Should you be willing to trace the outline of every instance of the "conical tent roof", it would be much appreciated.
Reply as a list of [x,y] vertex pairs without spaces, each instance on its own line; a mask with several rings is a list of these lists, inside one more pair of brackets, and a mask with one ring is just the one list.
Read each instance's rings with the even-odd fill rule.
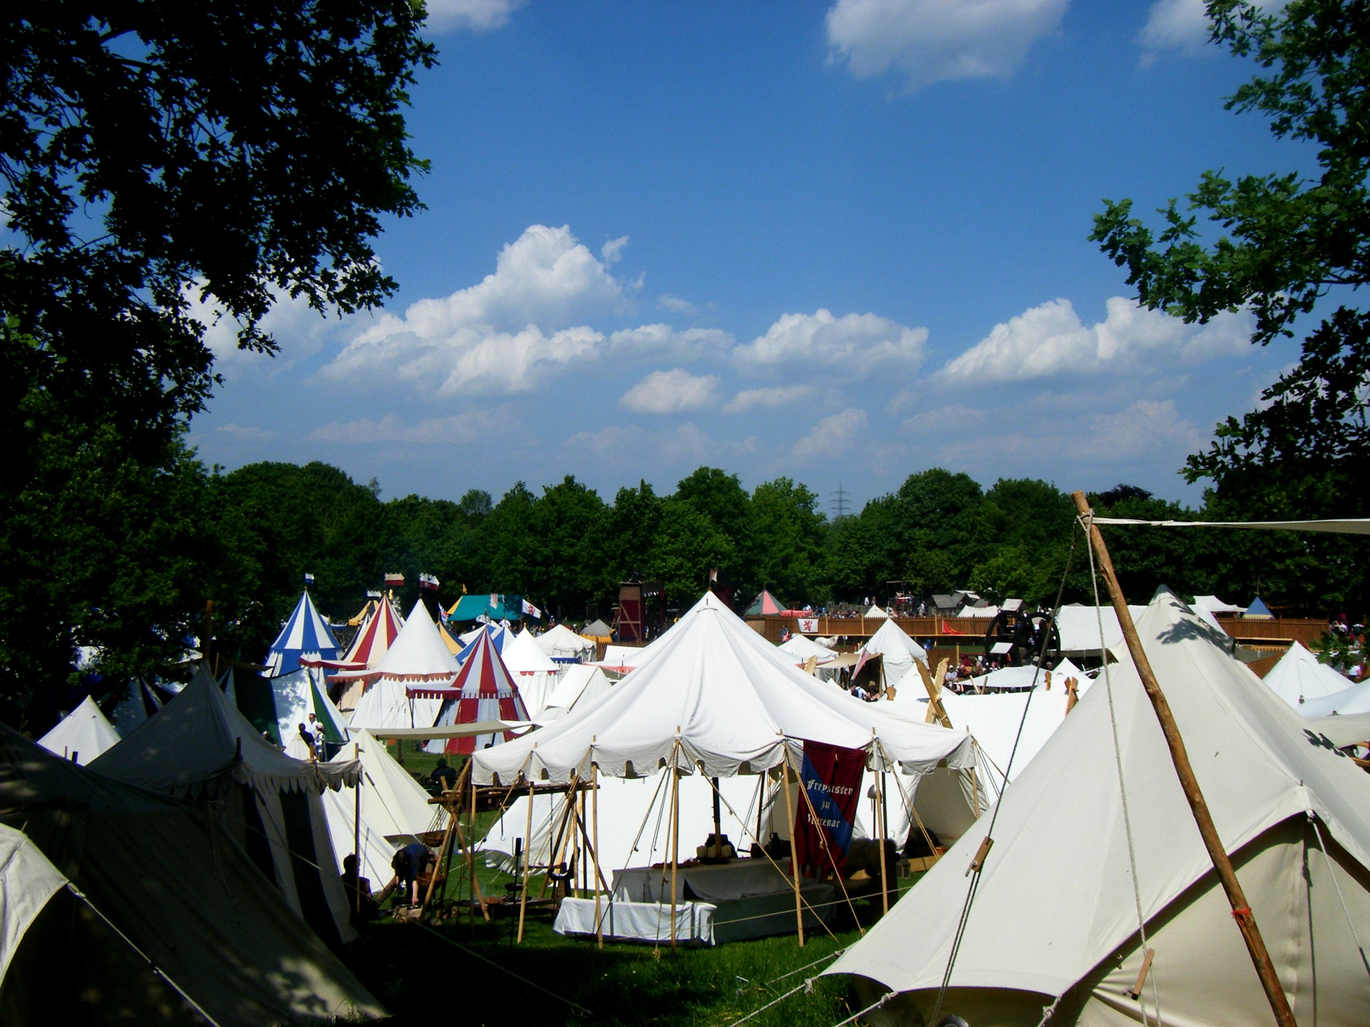
[[87,696],[72,712],[38,740],[39,745],[56,755],[83,764],[89,763],[118,742],[120,738],[119,733],[104,715],[92,698]]
[[794,634],[788,640],[778,645],[777,649],[791,657],[799,664],[804,664],[809,658],[814,658],[819,666],[831,662],[836,659],[837,654],[835,650],[823,646],[806,636],[799,634]]
[[531,633],[526,628],[508,639],[501,653],[501,659],[516,681],[529,718],[536,719],[546,707],[557,682],[559,668],[541,648]]
[[440,705],[438,700],[430,698],[409,698],[406,693],[407,685],[423,683],[441,685],[449,683],[459,669],[456,656],[449,650],[421,597],[414,606],[395,640],[375,668],[362,672],[343,671],[333,678],[364,677],[368,682],[367,690],[357,702],[350,724],[371,729],[394,727],[427,727],[432,725]]
[[1259,596],[1256,596],[1246,610],[1242,615],[1244,618],[1259,619],[1272,619],[1273,615],[1267,606]]
[[[1318,661],[1315,655],[1295,640],[1263,678],[1264,684],[1292,708],[1303,714],[1303,707],[1307,702],[1345,691],[1352,683],[1333,668]],[[1321,713],[1304,714],[1317,717]]]
[[352,667],[372,667],[377,665],[399,634],[404,622],[389,599],[383,599],[377,603],[371,615],[361,627],[344,657],[339,662]]
[[[471,724],[498,721],[527,721],[529,717],[515,680],[503,662],[490,635],[482,631],[471,645],[469,653],[449,691],[455,694],[446,698],[434,724]],[[510,731],[493,734],[448,739],[432,743],[429,750],[457,754],[468,754],[514,737]]]
[[650,775],[674,761],[686,772],[694,772],[698,764],[709,777],[761,772],[783,762],[786,746],[812,740],[866,751],[873,766],[896,762],[908,773],[923,773],[944,760],[958,768],[972,765],[969,735],[894,718],[802,672],[709,592],[651,647],[655,654],[620,681],[595,706],[577,710],[534,733],[473,755],[475,780],[512,782],[520,775],[566,782],[574,772],[588,773],[592,759],[603,773],[615,776]]
[[763,589],[746,609],[744,615],[749,617],[781,614],[783,607],[768,590]]
[[511,639],[512,634],[506,626],[499,623],[492,622],[480,624],[459,636],[458,640],[461,644],[461,648],[457,655],[458,664],[463,664],[471,652],[479,637],[483,635],[489,639],[496,651],[502,654],[506,643]]
[[306,588],[265,658],[264,676],[270,677],[292,672],[299,668],[301,656],[317,659],[336,659],[340,648],[328,625],[315,607]]
[[559,623],[536,637],[537,644],[552,660],[559,662],[577,662],[593,658],[595,650],[594,642],[572,631],[563,624]]
[[[966,867],[991,826],[983,816],[895,907],[827,971],[868,977],[926,1013],[942,984],[954,944],[948,1009],[974,1022],[1035,1022],[1044,1006],[1061,996],[1063,1022],[1131,1022],[1141,1015],[1131,991],[1141,965],[1136,905],[1142,908],[1168,1023],[1247,1023],[1269,1018],[1268,1008],[1178,781],[1159,725],[1130,658],[1101,678],[998,801],[993,846],[986,860],[963,937],[954,938],[967,893]],[[1225,651],[1225,641],[1168,592],[1155,597],[1136,627],[1167,698],[1220,837],[1232,857],[1297,1015],[1331,1023],[1359,1023],[1370,1006],[1370,984],[1345,916],[1361,923],[1370,912],[1370,806],[1366,775],[1349,760],[1305,731],[1300,718]],[[1338,846],[1320,852],[1313,823]],[[1119,787],[1120,774],[1128,807],[1125,826]]]
[[926,651],[903,631],[893,619],[886,619],[867,641],[862,648],[867,654],[883,656],[887,680],[893,681],[909,668],[914,660],[927,664]]

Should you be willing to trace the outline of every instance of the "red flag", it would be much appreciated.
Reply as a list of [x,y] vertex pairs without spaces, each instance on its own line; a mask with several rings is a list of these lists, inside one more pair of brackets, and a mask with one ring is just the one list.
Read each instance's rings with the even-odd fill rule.
[[963,633],[960,630],[950,627],[944,618],[942,622],[942,634],[953,635],[959,635]]

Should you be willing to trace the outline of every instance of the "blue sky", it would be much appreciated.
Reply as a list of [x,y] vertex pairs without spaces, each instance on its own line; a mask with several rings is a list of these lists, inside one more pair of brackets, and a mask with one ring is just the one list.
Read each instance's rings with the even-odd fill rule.
[[433,167],[417,184],[428,210],[389,227],[377,244],[381,261],[402,287],[382,313],[326,320],[283,301],[269,317],[282,348],[274,360],[233,350],[227,324],[210,331],[226,382],[190,433],[203,460],[229,468],[260,460],[329,461],[362,483],[376,477],[386,499],[411,493],[454,500],[473,487],[499,497],[519,479],[536,492],[572,473],[611,503],[618,487],[646,480],[663,494],[701,464],[738,474],[745,489],[784,475],[808,486],[831,515],[839,487],[850,511],[932,465],[968,473],[987,487],[1000,477],[1044,478],[1066,491],[1132,483],[1196,506],[1201,494],[1176,472],[1222,417],[1251,410],[1262,387],[1297,358],[1297,343],[1252,348],[1245,314],[1194,327],[1136,307],[1124,277],[1087,238],[1104,198],[1132,197],[1144,213],[1191,189],[1206,168],[1269,173],[1309,166],[1309,153],[1272,139],[1260,118],[1225,112],[1222,102],[1253,70],[1206,43],[1200,0],[1099,4],[1046,0],[857,0],[744,4],[550,3],[537,0],[432,0],[429,31],[441,61],[413,90],[412,145]]

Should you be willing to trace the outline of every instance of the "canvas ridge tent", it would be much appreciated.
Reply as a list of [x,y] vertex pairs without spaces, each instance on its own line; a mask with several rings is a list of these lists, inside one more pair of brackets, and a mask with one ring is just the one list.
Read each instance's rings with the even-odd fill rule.
[[327,940],[350,940],[356,935],[350,924],[342,886],[332,869],[331,846],[319,795],[324,789],[355,785],[360,771],[357,763],[311,763],[290,758],[268,740],[227,700],[203,664],[190,684],[143,725],[92,763],[91,770],[156,793],[199,802],[218,808],[225,828],[280,890],[284,904],[307,922]]
[[[978,1025],[1037,1022],[1049,1005],[1056,1023],[1108,1024],[1139,1023],[1144,1013],[1164,1024],[1269,1022],[1270,1011],[1175,774],[1159,724],[1129,658],[1096,684],[1002,797],[998,805],[994,847],[984,861],[964,935],[959,941],[943,1008]],[[1348,759],[1304,730],[1305,723],[1225,650],[1225,641],[1170,593],[1160,593],[1136,624],[1149,660],[1163,686],[1223,844],[1230,853],[1296,1017],[1321,1024],[1359,1024],[1370,1007],[1370,980],[1355,929],[1370,916],[1370,779]],[[928,1015],[947,971],[958,917],[966,896],[965,869],[990,828],[986,816],[864,937],[825,972],[859,975],[871,989],[899,993],[874,1019]],[[1131,866],[1154,961],[1140,999],[1132,995],[1143,962]],[[1117,728],[1130,829],[1125,831],[1112,738]]]
[[0,1022],[183,1024],[205,1017],[224,1026],[371,1019],[386,1015],[382,1007],[293,912],[216,819],[193,805],[126,785],[53,756],[0,725],[0,969]]

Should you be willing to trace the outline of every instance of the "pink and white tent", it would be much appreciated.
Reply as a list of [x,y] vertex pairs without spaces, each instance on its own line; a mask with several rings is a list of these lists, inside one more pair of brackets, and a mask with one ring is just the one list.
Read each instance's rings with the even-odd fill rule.
[[[420,685],[409,688],[408,693],[414,699],[440,698],[444,701],[433,726],[468,724],[497,721],[522,722],[530,719],[514,678],[504,663],[487,633],[482,632],[478,636],[471,651],[449,688],[433,688]],[[429,744],[428,751],[455,754],[468,754],[515,737],[510,730],[481,735],[435,740]]]

